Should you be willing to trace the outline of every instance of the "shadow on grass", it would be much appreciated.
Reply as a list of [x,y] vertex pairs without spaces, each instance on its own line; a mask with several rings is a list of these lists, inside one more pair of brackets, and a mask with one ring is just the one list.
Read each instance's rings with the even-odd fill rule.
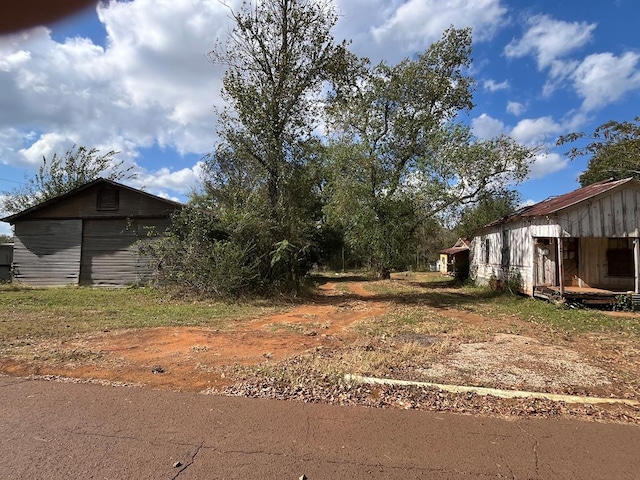
[[[350,300],[357,300],[367,302],[385,302],[403,305],[421,305],[434,308],[459,308],[499,297],[506,293],[484,289],[468,289],[464,283],[453,279],[449,280],[419,281],[407,279],[392,279],[391,284],[410,287],[420,290],[377,293],[372,290],[370,296],[359,295],[353,292],[345,291],[338,295],[324,295],[316,293],[306,299],[317,304],[334,305]],[[366,290],[368,285],[374,286],[379,282],[371,276],[355,275],[342,275],[334,277],[329,275],[315,275],[311,278],[319,285],[330,283],[345,283],[355,282],[362,283]]]

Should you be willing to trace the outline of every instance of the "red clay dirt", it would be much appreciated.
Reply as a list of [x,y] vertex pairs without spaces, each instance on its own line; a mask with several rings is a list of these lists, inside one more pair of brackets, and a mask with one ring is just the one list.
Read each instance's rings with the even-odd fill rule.
[[[54,375],[76,378],[88,378],[119,382],[141,384],[155,388],[186,391],[200,391],[207,388],[224,386],[231,383],[224,371],[239,365],[253,365],[279,360],[319,347],[334,347],[343,345],[355,337],[348,328],[359,320],[384,314],[389,308],[388,303],[372,301],[364,302],[358,298],[372,295],[360,283],[350,282],[348,286],[348,299],[328,302],[308,303],[281,314],[260,318],[227,331],[193,327],[165,327],[138,329],[97,334],[63,342],[60,346],[66,352],[91,352],[95,360],[82,359],[58,364],[17,361],[5,358],[0,362],[2,372],[14,375]],[[319,288],[323,297],[338,297],[344,294],[337,290],[335,283],[327,283]]]

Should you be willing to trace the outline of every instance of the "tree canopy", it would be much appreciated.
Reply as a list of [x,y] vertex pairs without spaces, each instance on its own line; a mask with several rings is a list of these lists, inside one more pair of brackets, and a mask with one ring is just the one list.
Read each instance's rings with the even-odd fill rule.
[[115,159],[119,152],[112,150],[102,154],[95,148],[89,149],[83,146],[74,146],[61,156],[56,153],[49,159],[44,157],[37,173],[32,177],[27,177],[24,185],[10,192],[6,192],[2,204],[4,211],[10,214],[16,213],[42,202],[63,194],[100,177],[115,181],[134,178],[131,167],[124,167],[124,161]]
[[611,179],[617,180],[630,177],[640,178],[640,117],[635,117],[633,121],[618,122],[612,120],[597,127],[592,134],[588,135],[582,132],[572,133],[559,138],[556,144],[561,145],[587,139],[588,143],[581,147],[573,147],[567,154],[571,160],[582,157],[589,157],[587,168],[579,177],[580,184],[584,186],[604,180]]
[[433,218],[491,191],[501,190],[506,181],[519,181],[525,178],[532,152],[506,137],[482,141],[473,137],[469,128],[455,122],[456,116],[472,107],[473,79],[466,74],[471,62],[471,30],[450,28],[442,38],[412,60],[406,59],[393,67],[383,63],[373,67],[365,67],[350,88],[336,91],[328,110],[332,144],[326,213],[329,221],[343,225],[350,246],[371,251],[371,265],[386,277],[390,268],[396,268],[405,263],[414,250],[414,234],[418,226]]

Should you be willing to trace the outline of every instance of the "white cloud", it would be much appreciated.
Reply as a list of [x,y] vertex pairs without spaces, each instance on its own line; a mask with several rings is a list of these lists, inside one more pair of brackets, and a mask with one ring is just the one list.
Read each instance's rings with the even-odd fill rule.
[[533,119],[523,119],[511,130],[510,134],[515,140],[521,143],[531,145],[539,145],[555,139],[556,136],[564,131],[564,127],[556,122],[550,117],[542,117]]
[[539,70],[550,66],[556,59],[564,57],[575,50],[583,46],[591,40],[593,31],[597,25],[584,22],[566,22],[555,19],[547,15],[537,15],[528,19],[527,23],[529,27],[521,39],[510,42],[505,48],[505,55],[510,58],[517,58],[532,55],[536,57]]
[[529,179],[538,179],[563,169],[567,167],[569,162],[567,158],[557,153],[539,153],[535,158],[530,170]]
[[638,66],[640,55],[629,51],[618,57],[610,53],[593,54],[585,58],[572,74],[572,78],[576,91],[583,99],[583,109],[587,111],[602,107],[618,100],[627,93],[640,88],[640,70]]
[[337,26],[337,37],[353,39],[355,53],[367,56],[376,63],[383,58],[391,63],[395,63],[402,58],[425,49],[432,43],[440,39],[444,31],[453,24],[456,28],[473,27],[474,41],[484,41],[492,38],[496,30],[504,24],[507,10],[499,0],[451,0],[444,2],[437,0],[337,0],[337,4],[342,16]]
[[493,92],[501,90],[507,89],[509,88],[509,84],[507,80],[504,81],[499,83],[495,81],[490,79],[483,82],[483,85],[485,89],[490,91]]
[[503,122],[484,113],[472,120],[471,124],[474,135],[480,139],[490,139],[506,132],[506,128]]
[[[183,193],[181,194],[185,195],[196,188],[201,177],[203,166],[203,162],[198,162],[192,168],[185,168],[175,171],[165,167],[155,171],[143,171],[138,173],[137,178],[129,182],[136,188],[143,188],[151,193],[161,196],[166,195],[166,190]],[[174,198],[166,196],[165,198]]]
[[526,106],[521,103],[513,101],[509,101],[506,109],[508,113],[510,113],[515,116],[519,116],[523,114],[526,110]]
[[0,140],[0,162],[33,170],[45,155],[64,152],[75,143],[106,150],[116,149],[123,153],[118,157],[134,164],[139,150],[156,145],[173,148],[181,154],[207,152],[215,141],[213,105],[219,104],[222,68],[211,64],[205,56],[227,32],[228,10],[220,2],[151,0],[137,0],[133,2],[113,2],[97,6],[98,16],[108,34],[105,48],[86,38],[71,38],[59,43],[53,39],[49,30],[43,27],[0,38]]

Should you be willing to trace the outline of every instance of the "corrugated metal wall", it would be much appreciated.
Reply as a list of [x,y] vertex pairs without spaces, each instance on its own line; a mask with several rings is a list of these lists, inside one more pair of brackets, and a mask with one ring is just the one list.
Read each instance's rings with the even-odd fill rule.
[[138,241],[147,239],[148,227],[153,227],[157,233],[162,233],[168,225],[170,219],[139,219],[135,220],[115,219],[94,219],[84,221],[83,236],[83,248],[79,282],[83,285],[110,286],[122,286],[143,283],[149,280],[151,272],[148,267],[147,259],[138,255],[136,245]]
[[18,222],[15,225],[14,262],[14,281],[41,286],[61,286],[78,283],[80,265],[82,230],[82,220],[38,220]]
[[13,260],[13,244],[6,243],[8,244],[0,244],[0,282],[3,281],[5,282],[11,280],[11,267]]

